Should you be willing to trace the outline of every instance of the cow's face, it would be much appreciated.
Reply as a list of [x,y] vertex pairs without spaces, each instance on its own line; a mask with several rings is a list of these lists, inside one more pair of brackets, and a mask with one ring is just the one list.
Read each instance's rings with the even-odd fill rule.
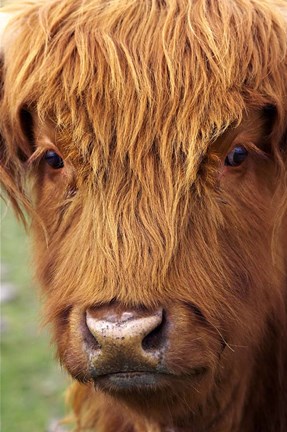
[[[278,176],[271,145],[274,111],[268,109],[249,113],[239,126],[232,127],[210,145],[199,166],[193,186],[184,188],[179,174],[187,169],[184,154],[174,153],[170,166],[164,167],[160,157],[161,148],[154,145],[139,161],[140,169],[132,168],[130,158],[121,159],[114,147],[109,156],[109,163],[105,172],[93,170],[92,152],[99,154],[105,150],[99,147],[90,149],[90,159],[78,162],[74,144],[51,125],[43,125],[35,118],[25,118],[26,124],[33,124],[37,158],[31,162],[35,174],[34,193],[36,211],[44,226],[35,230],[36,257],[39,277],[46,293],[49,319],[53,324],[60,359],[75,379],[85,382],[93,381],[96,387],[137,408],[151,413],[154,406],[157,417],[167,411],[179,417],[188,407],[195,411],[213,398],[224,388],[226,401],[234,396],[234,388],[239,388],[237,397],[241,398],[251,371],[254,352],[261,343],[268,317],[279,305],[282,286],[282,255],[276,257],[277,269],[272,254],[272,242],[280,197],[275,194]],[[276,241],[276,254],[281,254],[284,244]]]
[[[221,413],[231,400],[236,399],[240,408],[244,402],[248,383],[269,324],[275,314],[283,316],[284,256],[286,245],[286,171],[284,137],[286,114],[286,31],[282,18],[269,6],[250,3],[247,8],[238,0],[238,8],[228,7],[234,2],[140,2],[126,1],[119,9],[110,2],[66,1],[31,6],[11,25],[3,50],[4,65],[1,110],[1,132],[3,136],[3,182],[15,205],[21,201],[31,214],[37,272],[45,296],[47,321],[52,323],[60,360],[76,380],[95,383],[96,388],[163,422],[169,416],[186,421],[185,414],[214,412]],[[243,35],[239,37],[237,23],[245,20],[248,13]]]

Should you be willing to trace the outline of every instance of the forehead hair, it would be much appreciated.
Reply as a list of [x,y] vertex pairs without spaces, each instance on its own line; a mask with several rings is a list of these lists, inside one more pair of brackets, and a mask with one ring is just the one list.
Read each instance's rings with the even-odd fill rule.
[[[17,134],[18,115],[23,106],[35,110],[41,120],[51,119],[64,137],[63,142],[73,142],[73,150],[67,148],[67,152],[80,154],[85,158],[93,146],[101,149],[101,160],[108,160],[111,144],[116,143],[117,152],[123,160],[127,155],[134,166],[156,145],[160,159],[168,161],[181,151],[190,167],[188,176],[195,176],[197,166],[209,143],[231,125],[239,124],[247,110],[270,104],[276,106],[280,118],[286,108],[282,106],[286,89],[286,32],[285,23],[270,0],[76,0],[64,2],[43,0],[30,5],[12,23],[8,32],[4,53],[7,63],[4,89],[9,89],[3,103],[6,118],[13,126],[13,135]],[[100,157],[95,149],[95,165]]]
[[[247,127],[251,127],[250,116],[267,105],[276,107],[278,132],[286,128],[286,24],[275,4],[286,6],[286,1],[258,0],[40,0],[27,6],[8,26],[3,46],[4,72],[3,100],[0,105],[0,128],[5,140],[4,183],[19,214],[20,210],[17,200],[34,215],[26,183],[26,165],[19,162],[17,147],[29,157],[32,151],[23,132],[23,111],[31,113],[37,130],[52,129],[63,157],[79,165],[75,171],[76,194],[69,199],[69,185],[60,180],[51,191],[56,206],[42,206],[50,244],[45,265],[39,262],[40,279],[53,288],[52,315],[65,303],[110,301],[113,297],[130,304],[137,303],[139,299],[137,290],[130,287],[140,287],[140,299],[145,304],[160,302],[163,296],[174,299],[174,287],[178,287],[176,297],[185,299],[192,279],[194,286],[189,296],[204,300],[210,310],[216,311],[219,303],[228,307],[229,292],[234,293],[234,277],[240,269],[257,269],[253,274],[239,274],[238,281],[263,277],[264,256],[254,254],[254,243],[262,255],[266,248],[264,224],[265,206],[261,194],[256,195],[250,183],[246,199],[239,187],[239,200],[226,192],[228,206],[223,206],[214,194],[217,188],[209,187],[204,200],[195,200],[190,190],[196,179],[197,192],[205,184],[198,172],[199,164],[209,145],[224,139],[224,131],[241,123],[247,117]],[[278,222],[286,213],[286,180],[282,178],[280,189],[283,203],[278,212]],[[45,183],[37,182],[35,190],[43,191]],[[241,237],[237,231],[238,226],[246,236]],[[187,272],[191,262],[198,264]],[[74,281],[63,289],[63,282]],[[41,179],[44,170],[35,172]],[[222,225],[232,233],[226,235]],[[264,286],[261,280],[253,285]],[[225,247],[218,250],[223,239]],[[85,251],[80,257],[75,251]]]

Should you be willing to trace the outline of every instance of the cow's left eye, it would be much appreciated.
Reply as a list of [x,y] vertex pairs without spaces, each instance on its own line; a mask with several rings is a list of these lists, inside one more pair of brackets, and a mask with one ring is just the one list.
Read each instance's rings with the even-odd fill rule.
[[44,157],[45,161],[54,169],[60,169],[64,167],[64,163],[62,158],[55,152],[53,150],[49,150],[45,153]]
[[235,167],[241,165],[247,157],[248,155],[248,151],[242,146],[235,146],[232,151],[226,156],[225,163],[226,166],[230,166]]

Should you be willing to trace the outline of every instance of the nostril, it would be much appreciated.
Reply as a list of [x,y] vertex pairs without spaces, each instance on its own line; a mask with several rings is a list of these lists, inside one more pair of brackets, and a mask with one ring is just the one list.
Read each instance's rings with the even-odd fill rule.
[[160,323],[148,334],[143,338],[142,342],[142,346],[143,350],[147,351],[152,350],[157,350],[161,348],[165,345],[166,339],[166,323],[167,325],[166,318],[164,312],[162,314],[162,319]]
[[93,350],[100,350],[101,348],[101,346],[95,335],[92,332],[87,323],[87,318],[86,313],[83,317],[80,327],[80,328],[82,335],[83,341],[86,345],[89,348]]

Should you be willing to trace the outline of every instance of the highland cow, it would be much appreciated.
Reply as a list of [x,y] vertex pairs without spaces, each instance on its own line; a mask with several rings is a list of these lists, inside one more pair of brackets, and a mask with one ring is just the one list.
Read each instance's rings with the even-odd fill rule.
[[37,276],[45,297],[45,320],[51,325],[60,362],[76,380],[69,394],[78,431],[119,432],[287,432],[287,314],[286,310],[287,184],[287,51],[286,0],[41,0],[24,4],[5,27],[1,51],[1,180],[19,218],[29,221],[33,238]]

